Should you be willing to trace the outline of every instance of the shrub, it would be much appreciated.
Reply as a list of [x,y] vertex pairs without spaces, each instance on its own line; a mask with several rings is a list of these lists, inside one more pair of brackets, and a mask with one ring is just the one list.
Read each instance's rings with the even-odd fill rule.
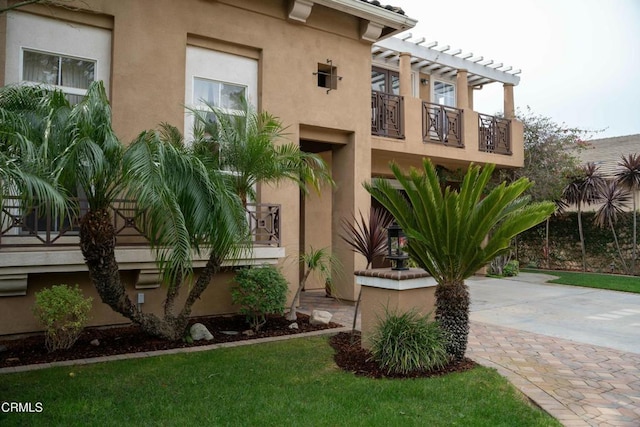
[[518,275],[519,273],[519,262],[516,260],[510,260],[505,266],[503,270],[503,275],[506,277],[513,277]]
[[50,288],[42,290],[35,295],[34,313],[39,322],[45,327],[45,345],[48,351],[52,352],[59,349],[68,349],[75,343],[86,324],[91,307],[92,298],[85,298],[77,285],[73,287],[65,285],[55,285]]
[[234,281],[238,284],[231,289],[231,295],[233,303],[240,305],[240,313],[247,315],[247,320],[253,329],[258,330],[266,323],[266,315],[271,314],[283,314],[286,302],[286,298],[288,290],[288,285],[286,280],[280,271],[275,267],[268,265],[262,266],[263,267],[242,269],[237,271]]
[[449,361],[445,346],[446,342],[444,334],[436,322],[429,321],[426,316],[421,316],[415,311],[409,311],[402,314],[391,313],[387,312],[385,318],[380,320],[371,338],[371,348],[372,358],[389,374],[405,374],[417,371],[425,371],[442,367]]

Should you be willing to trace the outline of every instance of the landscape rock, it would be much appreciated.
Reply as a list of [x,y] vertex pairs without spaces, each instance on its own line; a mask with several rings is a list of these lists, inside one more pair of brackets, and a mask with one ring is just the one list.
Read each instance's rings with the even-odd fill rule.
[[93,346],[100,346],[100,341],[97,339],[93,339],[95,340],[90,341],[90,344]]
[[288,327],[290,329],[295,329],[295,330],[299,329],[299,326],[297,322],[295,322],[291,323]]
[[206,326],[200,323],[196,323],[191,326],[190,330],[190,334],[191,338],[195,341],[202,340],[212,340],[213,336],[210,332],[206,327]]
[[247,330],[246,330],[241,333],[246,336],[251,336],[255,335],[255,332],[251,329]]
[[320,310],[313,310],[310,317],[310,324],[313,325],[328,325],[333,315],[329,312]]

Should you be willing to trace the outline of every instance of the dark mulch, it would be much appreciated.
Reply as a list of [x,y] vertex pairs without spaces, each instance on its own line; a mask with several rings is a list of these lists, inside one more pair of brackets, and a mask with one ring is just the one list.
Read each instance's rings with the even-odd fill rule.
[[330,344],[336,351],[334,358],[338,366],[347,371],[355,373],[356,375],[374,378],[421,378],[437,376],[455,372],[461,372],[469,370],[475,367],[476,363],[470,359],[466,358],[460,361],[455,361],[440,369],[423,372],[414,372],[405,375],[389,374],[383,369],[376,362],[372,360],[370,352],[362,348],[360,344],[360,336],[357,332],[352,343],[351,342],[352,333],[342,332],[330,337]]
[[[271,316],[259,332],[249,336],[241,333],[249,328],[243,315],[229,316],[201,317],[192,319],[191,323],[203,323],[214,336],[213,340],[188,343],[181,341],[169,341],[153,337],[143,332],[136,326],[129,326],[106,328],[87,328],[81,335],[77,342],[69,350],[60,350],[50,353],[46,351],[43,334],[35,335],[24,338],[7,340],[0,340],[0,349],[5,345],[6,351],[0,352],[0,367],[8,367],[96,357],[130,353],[144,352],[205,345],[295,334],[339,327],[342,326],[332,322],[327,326],[314,326],[309,324],[309,316],[297,313],[299,329],[289,329],[291,322],[280,316]],[[228,335],[222,331],[236,331],[238,335]],[[98,346],[92,345],[91,341],[96,339],[100,342]]]
[[[105,328],[87,328],[72,348],[48,353],[44,344],[44,336],[40,334],[17,339],[0,340],[0,348],[6,347],[6,351],[0,352],[0,367],[9,367],[88,358],[104,356],[198,346],[296,334],[338,327],[342,326],[332,322],[327,326],[310,326],[308,315],[297,313],[299,329],[289,329],[290,322],[279,316],[269,317],[266,325],[258,332],[251,335],[241,333],[249,328],[243,315],[193,318],[191,323],[203,323],[215,337],[210,341],[203,340],[191,343],[181,341],[169,341],[153,337],[143,332],[136,326],[129,326]],[[477,365],[469,359],[451,363],[442,369],[426,372],[416,372],[406,375],[389,375],[371,359],[371,353],[360,346],[360,334],[356,333],[353,344],[351,342],[351,333],[342,332],[330,338],[330,344],[336,352],[334,359],[339,367],[357,375],[375,378],[411,378],[428,377],[469,370]],[[98,339],[99,346],[92,345],[91,341]],[[223,332],[234,331],[238,334],[230,335]]]

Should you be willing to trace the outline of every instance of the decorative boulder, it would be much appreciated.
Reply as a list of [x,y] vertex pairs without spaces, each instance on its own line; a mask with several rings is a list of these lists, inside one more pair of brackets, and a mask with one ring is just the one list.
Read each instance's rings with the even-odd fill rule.
[[310,317],[310,324],[313,325],[328,325],[333,315],[329,312],[320,310],[313,310]]
[[295,329],[295,330],[299,329],[299,326],[297,322],[295,322],[291,323],[288,327],[290,329]]
[[191,338],[195,341],[201,340],[203,339],[208,341],[213,339],[213,335],[209,331],[202,323],[196,323],[191,326],[190,330],[190,334]]

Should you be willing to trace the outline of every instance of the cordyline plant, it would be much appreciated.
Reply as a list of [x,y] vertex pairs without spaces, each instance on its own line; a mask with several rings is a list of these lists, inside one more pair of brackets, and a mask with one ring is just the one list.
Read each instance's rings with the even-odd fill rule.
[[635,265],[637,250],[637,192],[640,191],[640,154],[630,154],[626,157],[623,156],[621,160],[618,164],[619,168],[616,174],[616,182],[626,188],[631,192],[633,213],[633,233],[632,240],[633,244],[632,249],[631,273],[635,275],[636,274]]
[[528,179],[521,178],[510,184],[502,183],[484,195],[494,170],[494,165],[487,165],[483,168],[472,165],[468,170],[458,191],[449,187],[442,189],[434,166],[429,159],[425,159],[421,171],[413,168],[406,175],[394,162],[389,167],[405,192],[406,197],[386,180],[380,179],[364,185],[370,194],[390,212],[408,237],[407,251],[416,263],[432,275],[437,282],[436,293],[436,319],[445,333],[447,340],[447,352],[454,360],[463,358],[466,350],[469,327],[469,293],[464,281],[498,255],[509,250],[510,242],[513,237],[545,220],[555,209],[551,202],[529,203],[529,198],[521,196],[532,185]]
[[[366,269],[371,268],[373,262],[376,257],[384,256],[387,252],[388,240],[387,228],[391,225],[392,217],[385,210],[371,206],[368,223],[361,212],[359,212],[359,219],[353,214],[351,220],[342,219],[342,227],[343,231],[340,235],[341,239],[348,244],[352,251],[360,254],[364,256],[367,262]],[[352,328],[352,339],[353,341],[359,307],[361,301],[362,289],[361,289],[356,303]]]

